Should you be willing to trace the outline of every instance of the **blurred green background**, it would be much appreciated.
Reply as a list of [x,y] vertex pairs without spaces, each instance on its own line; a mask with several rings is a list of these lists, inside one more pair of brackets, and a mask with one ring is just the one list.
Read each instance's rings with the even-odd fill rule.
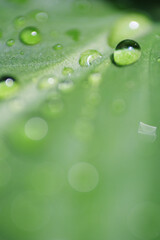
[[[143,240],[160,239],[160,174],[159,147],[160,141],[159,134],[160,116],[159,112],[160,68],[160,30],[159,18],[160,6],[158,1],[149,2],[124,0],[119,1],[81,0],[1,0],[0,5],[0,137],[0,240],[119,240]],[[127,38],[135,40],[141,45],[141,58],[134,65],[119,67],[114,64],[111,57],[118,42]],[[29,45],[23,42],[21,36],[22,30],[31,27],[40,32],[40,40],[37,44]],[[136,21],[138,29],[130,29],[129,24]],[[15,80],[10,88],[3,79]],[[84,52],[86,57],[82,59],[86,66],[81,66],[79,60]],[[86,54],[86,50],[97,50],[91,53]]]

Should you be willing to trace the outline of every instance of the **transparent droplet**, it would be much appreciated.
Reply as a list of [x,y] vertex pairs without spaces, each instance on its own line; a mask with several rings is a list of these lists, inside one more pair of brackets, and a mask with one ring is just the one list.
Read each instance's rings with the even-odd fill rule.
[[38,29],[34,27],[27,27],[21,31],[20,35],[20,39],[22,42],[23,43],[27,45],[34,45],[39,43],[41,39],[41,37],[40,33]]
[[53,46],[54,51],[55,50],[59,50],[63,49],[63,45],[59,44],[57,44]]
[[65,33],[73,39],[71,40],[78,41],[79,41],[80,35],[80,31],[76,29],[73,29],[69,30]]
[[25,26],[24,25],[26,24],[26,18],[24,16],[20,16],[18,17],[14,20],[14,24],[16,28],[20,28]]
[[82,162],[81,162],[72,166],[72,167],[69,171],[68,176],[68,180],[73,189],[80,192],[89,192],[95,189],[98,183],[99,179],[99,175],[97,169],[92,165],[88,163]]
[[29,119],[25,125],[25,132],[26,136],[32,140],[36,141],[39,140],[43,139],[47,134],[48,130],[48,126],[45,120],[41,118],[37,117],[35,117],[30,119]]
[[145,16],[141,14],[128,14],[118,19],[118,20],[114,25],[109,35],[108,42],[111,47],[115,48],[117,44],[121,41],[125,39],[138,39],[136,38],[142,36],[145,34],[151,29],[151,21]]
[[39,80],[38,84],[38,88],[41,89],[46,89],[55,88],[57,86],[58,82],[57,78],[52,76],[44,76]]
[[74,72],[73,68],[67,67],[65,67],[62,72],[63,75],[68,76],[72,76],[70,75]]
[[7,40],[6,44],[8,44],[6,45],[10,47],[13,46],[15,44],[15,40],[13,39],[8,39],[10,40]]
[[132,209],[131,210],[128,217],[128,224],[129,228],[133,235],[141,239],[151,240],[152,239],[156,239],[160,234],[160,206],[151,202],[145,202],[140,204],[139,204]]
[[156,140],[157,134],[157,127],[146,124],[142,122],[139,123],[138,133],[142,136],[143,136],[144,140],[150,141],[153,142]]
[[2,76],[0,79],[0,97],[1,99],[12,96],[17,91],[19,87],[15,79],[16,78],[14,78],[10,76]]
[[85,66],[89,66],[95,61],[102,57],[102,55],[96,50],[88,50],[84,52],[83,52],[80,57],[79,62],[79,63],[82,67]]
[[58,88],[60,91],[67,92],[73,90],[74,86],[73,81],[69,80],[64,80],[66,81],[63,81],[58,84]]
[[35,19],[39,22],[46,22],[48,19],[48,14],[45,12],[37,12],[35,15]]
[[157,60],[157,62],[159,62],[160,64],[160,56]]
[[113,54],[115,64],[119,65],[120,66],[124,66],[132,64],[138,61],[141,56],[141,49],[138,43],[132,40],[127,40],[129,39],[125,40],[124,40],[118,44],[114,52],[114,56]]

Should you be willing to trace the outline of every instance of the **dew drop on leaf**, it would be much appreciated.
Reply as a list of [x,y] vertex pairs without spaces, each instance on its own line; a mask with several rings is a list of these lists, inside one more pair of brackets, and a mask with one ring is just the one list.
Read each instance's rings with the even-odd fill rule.
[[20,38],[21,42],[27,45],[35,45],[39,43],[41,39],[41,35],[38,29],[34,27],[26,27],[26,28],[22,30],[20,34]]
[[53,76],[44,76],[39,80],[38,84],[38,88],[41,89],[48,89],[56,87],[58,82],[57,78]]
[[82,67],[89,66],[95,61],[102,57],[102,55],[96,50],[86,50],[88,51],[83,52],[80,57],[79,62],[79,63]]
[[62,72],[62,74],[66,76],[70,76],[74,71],[73,69],[69,67],[65,67]]
[[128,14],[117,20],[112,28],[108,38],[108,44],[112,47],[114,48],[119,42],[125,39],[133,39],[135,40],[136,38],[141,36],[147,33],[151,28],[151,22],[149,18],[141,14]]
[[13,46],[15,44],[15,40],[13,39],[8,39],[10,40],[7,40],[6,44],[8,44],[6,45],[10,47]]
[[63,49],[63,45],[59,44],[57,44],[53,46],[54,51],[55,50],[59,50]]
[[67,92],[73,90],[74,86],[73,82],[70,80],[65,80],[67,81],[63,81],[58,84],[58,89],[63,92]]
[[115,64],[120,65],[118,66],[123,66],[132,64],[138,61],[141,55],[141,49],[138,43],[132,40],[130,40],[126,39],[128,40],[124,40],[118,44],[114,52],[113,57],[114,55],[114,60]]
[[0,79],[0,99],[1,99],[12,96],[18,89],[18,85],[15,79],[16,78],[14,78],[10,76],[2,76]]

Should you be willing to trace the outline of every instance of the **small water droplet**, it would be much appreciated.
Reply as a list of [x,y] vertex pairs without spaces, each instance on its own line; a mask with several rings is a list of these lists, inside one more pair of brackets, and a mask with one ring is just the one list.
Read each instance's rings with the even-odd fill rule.
[[138,133],[142,136],[143,136],[143,139],[148,141],[150,142],[154,142],[156,139],[157,135],[156,131],[157,133],[157,127],[146,124],[142,122],[139,123]]
[[48,14],[45,12],[37,12],[35,15],[35,19],[39,22],[46,22],[48,19]]
[[34,27],[27,27],[21,31],[20,35],[20,39],[22,42],[23,43],[27,45],[34,45],[39,43],[41,39],[41,37],[40,33],[38,29]]
[[39,140],[43,139],[46,135],[48,131],[48,126],[45,120],[41,118],[37,117],[35,117],[30,119],[29,119],[25,125],[25,132],[26,136],[32,140],[36,141]]
[[15,40],[13,39],[8,39],[10,40],[7,40],[6,44],[8,44],[6,45],[10,47],[13,46],[15,44]]
[[0,97],[1,99],[12,96],[18,89],[18,85],[15,80],[16,79],[10,76],[2,76],[0,79]]
[[63,45],[59,44],[57,44],[53,46],[54,51],[55,50],[59,50],[63,49]]
[[18,17],[14,20],[14,24],[16,28],[20,28],[25,26],[24,25],[26,24],[26,18],[24,16],[20,16]]
[[73,29],[69,30],[65,33],[73,39],[71,40],[78,41],[79,41],[80,35],[80,31],[76,29]]
[[56,77],[50,76],[44,76],[39,80],[38,87],[40,89],[49,89],[57,86],[58,81]]
[[24,55],[24,52],[22,51],[20,51],[20,55]]
[[109,45],[114,48],[119,42],[125,39],[135,39],[140,36],[146,34],[151,28],[151,21],[145,16],[141,14],[128,14],[118,19],[118,20],[114,25],[109,35],[108,40]]
[[79,62],[79,63],[82,67],[86,66],[90,66],[93,62],[102,57],[102,55],[96,50],[88,50],[84,52],[83,52],[80,57]]
[[68,179],[69,183],[74,190],[81,192],[89,192],[95,189],[98,184],[99,179],[99,175],[97,169],[92,165],[88,163],[84,162],[79,162],[81,163],[77,163],[74,165],[72,167],[69,171],[68,175]]
[[118,44],[114,52],[113,58],[114,56],[114,61],[117,65],[122,66],[129,65],[134,63],[138,61],[141,55],[141,49],[138,43],[132,40],[127,40],[129,39],[125,40],[124,40]]
[[157,62],[159,62],[160,64],[160,56],[157,60]]
[[67,76],[71,76],[71,74],[75,71],[73,69],[69,67],[65,67],[62,72],[63,75]]

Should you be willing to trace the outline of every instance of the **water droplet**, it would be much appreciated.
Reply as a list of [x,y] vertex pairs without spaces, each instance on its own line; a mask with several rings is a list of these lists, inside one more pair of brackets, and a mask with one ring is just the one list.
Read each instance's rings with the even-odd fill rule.
[[26,18],[24,16],[20,16],[18,17],[14,20],[14,24],[16,28],[20,28],[25,26],[24,25],[26,24]]
[[22,51],[20,51],[20,55],[24,55],[24,52]]
[[39,43],[41,39],[41,37],[40,33],[38,29],[34,27],[27,27],[21,31],[20,35],[20,39],[24,44],[29,45],[34,45]]
[[73,29],[69,30],[65,33],[73,39],[71,40],[78,41],[79,41],[80,35],[80,31],[76,29]]
[[67,76],[71,76],[71,74],[75,71],[73,69],[69,67],[65,67],[62,72],[63,75]]
[[147,202],[139,204],[132,209],[129,214],[128,219],[128,224],[129,228],[134,235],[139,238],[149,240],[154,239],[158,237],[160,233],[160,206],[150,202]]
[[124,40],[118,44],[115,50],[113,55],[115,63],[120,66],[124,66],[132,64],[138,61],[141,55],[141,49],[138,43],[132,40]]
[[157,62],[159,62],[160,64],[160,56],[157,60]]
[[96,168],[92,165],[88,163],[82,162],[81,162],[72,166],[72,167],[69,171],[68,176],[68,180],[73,189],[80,192],[89,192],[96,188],[97,185],[99,180],[99,176]]
[[16,79],[10,76],[2,76],[0,79],[0,97],[1,99],[12,96],[18,89],[19,86],[18,85],[15,80]]
[[48,20],[48,14],[45,12],[37,12],[35,15],[35,19],[39,22],[44,22]]
[[76,5],[76,9],[79,9],[77,10],[83,13],[88,12],[91,8],[91,2],[84,0],[80,0],[76,1],[75,5],[76,3],[75,7]]
[[82,67],[85,66],[90,66],[93,62],[102,57],[102,55],[96,50],[88,50],[84,52],[83,52],[80,57],[79,62],[79,63]]
[[59,44],[57,44],[53,46],[54,51],[55,50],[59,50],[63,49],[63,45]]
[[58,84],[58,88],[60,91],[67,92],[73,90],[74,86],[73,82],[70,80],[67,80],[63,81]]
[[8,44],[6,45],[10,47],[13,46],[15,44],[15,40],[13,39],[8,39],[10,40],[7,40],[6,44]]
[[142,122],[139,123],[138,133],[142,136],[143,136],[145,140],[153,142],[155,141],[157,136],[156,131],[157,133],[157,127],[156,127],[149,125],[146,124]]
[[135,39],[147,33],[151,28],[151,22],[146,16],[139,14],[128,14],[119,19],[118,20],[114,25],[110,33],[108,40],[109,45],[114,48],[119,42],[125,39]]
[[47,134],[48,130],[48,126],[46,122],[46,121],[41,118],[37,117],[36,117],[29,119],[25,125],[25,133],[27,137],[35,141],[43,139]]
[[124,100],[122,99],[117,99],[113,102],[112,107],[112,109],[115,114],[120,114],[125,111],[126,107],[126,104]]
[[11,216],[12,220],[18,228],[23,230],[32,232],[33,231],[40,229],[47,224],[50,218],[51,214],[50,215],[51,209],[50,205],[46,199],[41,196],[41,198],[39,195],[32,192],[25,192],[15,197],[15,198],[12,204],[11,209]]
[[57,78],[52,76],[43,76],[40,80],[38,84],[38,88],[41,89],[48,89],[56,87],[58,82]]

